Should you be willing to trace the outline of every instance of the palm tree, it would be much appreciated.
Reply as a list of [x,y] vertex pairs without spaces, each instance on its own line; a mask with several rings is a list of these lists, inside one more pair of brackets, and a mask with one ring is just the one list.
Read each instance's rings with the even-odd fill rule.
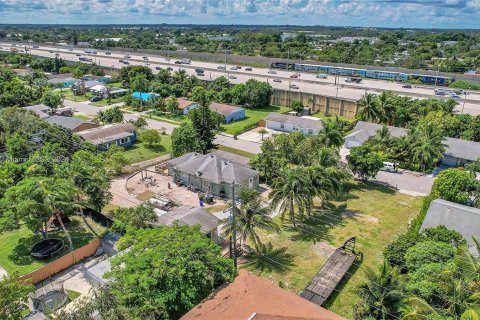
[[387,91],[383,91],[381,95],[378,98],[378,110],[380,111],[381,115],[381,122],[390,125],[393,123],[393,118],[395,114],[395,106],[392,104],[391,99],[392,95],[391,93]]
[[272,182],[272,191],[269,195],[271,202],[271,208],[280,212],[282,221],[284,221],[287,211],[293,225],[296,226],[296,215],[302,216],[305,212],[308,206],[312,204],[312,194],[315,194],[312,190],[313,186],[306,171],[304,169],[296,167],[298,168],[288,168]]
[[445,150],[445,144],[442,143],[443,139],[442,130],[434,125],[431,121],[426,123],[421,123],[413,132],[409,132],[409,136],[413,134],[411,141],[413,142],[410,150],[412,158],[416,163],[418,163],[423,170],[430,164],[437,159],[443,157],[443,153]]
[[361,98],[358,103],[358,110],[356,116],[357,119],[364,121],[379,122],[382,118],[382,114],[378,106],[378,99],[375,95],[368,93]]
[[261,139],[263,142],[264,138],[264,135],[269,133],[268,132],[265,128],[262,129],[257,132],[261,135]]
[[186,78],[188,77],[185,69],[181,69],[175,72],[174,71],[173,77],[175,82],[179,83],[183,83]]
[[403,295],[399,278],[399,273],[397,269],[384,262],[376,273],[371,269],[366,269],[365,275],[367,279],[355,289],[356,293],[362,300],[363,313],[366,313],[366,316],[370,316],[376,319],[391,319],[397,315],[403,299]]
[[75,195],[75,188],[72,183],[65,179],[59,179],[55,177],[51,178],[47,178],[38,182],[39,187],[43,193],[44,205],[60,223],[62,229],[66,236],[70,246],[70,250],[74,250],[72,239],[62,220],[62,216],[66,210],[71,209]]
[[321,143],[327,147],[335,147],[337,148],[343,145],[344,141],[342,133],[337,123],[330,121],[328,121],[324,123],[324,128],[319,132],[318,137]]
[[[263,205],[259,198],[250,201],[242,204],[238,207],[236,207],[235,215],[236,221],[236,232],[240,235],[241,239],[240,247],[243,244],[248,240],[255,245],[256,250],[261,243],[258,233],[258,229],[278,230],[278,226],[272,221],[271,215],[272,211],[268,206]],[[226,223],[223,228],[223,235],[229,239],[233,236],[233,219],[226,218],[224,222]]]
[[131,88],[133,91],[137,91],[140,92],[140,104],[143,105],[142,92],[144,92],[148,91],[149,87],[149,83],[148,80],[144,74],[138,74],[133,80],[131,84]]

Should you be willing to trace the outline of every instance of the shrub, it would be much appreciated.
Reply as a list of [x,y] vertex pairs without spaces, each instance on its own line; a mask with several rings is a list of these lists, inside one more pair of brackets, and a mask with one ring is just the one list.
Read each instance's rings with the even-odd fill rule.
[[470,192],[472,191],[475,180],[469,172],[463,170],[455,169],[448,169],[441,172],[440,173],[435,180],[431,193],[434,197],[461,204],[467,204],[470,198]]
[[422,234],[426,239],[445,243],[450,244],[456,247],[466,244],[466,241],[460,233],[454,230],[450,230],[442,225],[437,227],[424,229],[422,232]]
[[451,271],[455,271],[455,265],[452,261],[446,264],[442,263],[432,263],[421,266],[418,270],[414,272],[409,274],[409,280],[406,289],[410,292],[428,301],[433,295],[439,295],[443,293],[438,284],[437,277],[443,272],[447,270]]
[[414,246],[420,241],[421,237],[415,233],[409,232],[401,235],[384,249],[383,254],[385,258],[391,265],[398,266],[402,272],[406,266],[405,255],[408,250]]
[[427,240],[429,241],[420,242],[406,251],[405,258],[406,266],[409,271],[414,271],[427,264],[434,263],[439,263],[446,262],[453,258],[455,254],[456,250],[452,245],[441,242],[433,241]]

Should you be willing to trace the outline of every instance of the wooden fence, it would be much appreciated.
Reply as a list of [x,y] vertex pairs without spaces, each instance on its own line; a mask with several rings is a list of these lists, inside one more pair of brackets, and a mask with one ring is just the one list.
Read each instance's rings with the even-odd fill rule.
[[52,276],[65,269],[94,254],[101,245],[101,239],[96,239],[90,243],[69,253],[50,263],[28,274],[22,276],[18,278],[18,281],[31,283],[32,284],[36,284],[47,279]]

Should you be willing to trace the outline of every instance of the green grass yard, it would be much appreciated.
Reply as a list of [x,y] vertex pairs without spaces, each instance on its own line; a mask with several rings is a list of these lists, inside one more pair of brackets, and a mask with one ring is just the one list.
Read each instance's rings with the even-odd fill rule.
[[157,112],[153,111],[154,112],[148,112],[146,117],[144,118],[149,118],[177,125],[179,125],[183,122],[185,122],[189,121],[188,117],[184,115],[173,115],[173,114]]
[[[343,199],[339,199],[329,204],[328,209],[316,211],[312,218],[305,219],[295,227],[288,222],[284,222],[280,234],[261,232],[262,243],[272,243],[274,248],[266,255],[283,264],[265,263],[265,259],[253,259],[244,266],[265,278],[297,294],[301,292],[326,261],[325,249],[341,246],[345,240],[353,236],[357,237],[356,251],[361,253],[363,257],[358,263],[360,267],[353,265],[346,277],[337,288],[341,293],[335,292],[327,302],[325,306],[329,309],[347,318],[352,318],[352,306],[359,300],[352,291],[364,278],[365,267],[376,267],[382,262],[382,252],[385,246],[398,235],[405,231],[409,220],[418,214],[421,206],[422,199],[399,193],[382,186],[371,184],[364,185],[353,181],[349,189],[345,191]],[[275,217],[276,222],[280,223],[280,217]]]
[[148,148],[143,142],[139,142],[135,144],[130,148],[126,149],[125,154],[132,164],[148,160],[168,154],[171,150],[171,140],[170,136],[166,135],[162,135],[161,143],[158,147],[154,148]]
[[252,159],[252,160],[257,157],[257,155],[252,153],[237,149],[226,146],[220,145],[218,146],[218,150],[220,150],[231,153],[246,157],[247,158]]
[[[326,115],[322,112],[318,112],[311,115],[313,117],[319,118],[323,120],[329,120],[327,119],[334,120],[335,120],[336,116],[334,115]],[[342,120],[344,120],[350,122],[354,121],[355,119],[350,118],[342,116],[338,117]]]
[[78,115],[74,115],[74,118],[76,118],[87,121],[90,120],[94,119],[94,117],[92,117],[84,115],[76,114]]
[[125,97],[118,97],[120,98],[111,99],[109,103],[107,99],[100,100],[100,101],[92,102],[89,104],[94,106],[101,107],[106,106],[118,103],[123,102],[124,98]]
[[[19,230],[11,231],[0,234],[0,266],[4,268],[9,274],[17,273],[23,275],[31,272],[51,262],[51,260],[41,261],[37,261],[30,256],[30,251],[33,244],[41,240],[41,235],[36,235],[23,225]],[[78,248],[94,240],[94,236],[79,216],[73,216],[70,223],[67,223],[66,226],[70,233],[75,248]],[[68,244],[66,237],[61,229],[57,229],[49,232],[49,237],[61,237],[65,242],[67,248]],[[87,220],[97,233],[101,236],[106,232],[105,228],[89,219]],[[63,254],[68,253],[65,249]]]
[[283,113],[291,110],[287,107],[277,106],[268,106],[270,107],[258,108],[246,108],[245,119],[227,124],[223,124],[221,127],[221,130],[229,134],[238,135],[255,127],[263,119],[268,116],[269,113]]
[[93,94],[89,92],[86,93],[86,95],[76,96],[73,93],[70,89],[66,89],[68,90],[61,91],[61,93],[64,97],[65,99],[73,101],[80,101],[78,102],[88,101],[91,96],[93,96]]

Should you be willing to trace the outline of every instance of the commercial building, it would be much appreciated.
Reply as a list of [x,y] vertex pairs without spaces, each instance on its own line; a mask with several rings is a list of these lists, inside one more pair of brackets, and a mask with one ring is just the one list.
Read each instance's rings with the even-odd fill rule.
[[188,153],[176,158],[168,161],[168,171],[174,182],[180,182],[201,191],[217,196],[231,196],[233,182],[239,188],[258,188],[259,184],[259,176],[258,172],[245,165],[231,161],[218,154],[208,154],[204,155],[197,153]]
[[298,117],[284,114],[274,113],[270,113],[265,120],[265,124],[266,128],[277,131],[286,132],[290,133],[293,132],[300,132],[306,135],[317,135],[323,128],[323,122],[319,119],[315,120],[308,118]]
[[77,132],[78,135],[84,140],[91,143],[96,146],[98,150],[105,151],[109,149],[112,145],[116,145],[122,147],[127,148],[131,146],[135,143],[137,136],[136,132],[136,128],[133,124],[129,123],[123,123],[121,124],[112,124]]

